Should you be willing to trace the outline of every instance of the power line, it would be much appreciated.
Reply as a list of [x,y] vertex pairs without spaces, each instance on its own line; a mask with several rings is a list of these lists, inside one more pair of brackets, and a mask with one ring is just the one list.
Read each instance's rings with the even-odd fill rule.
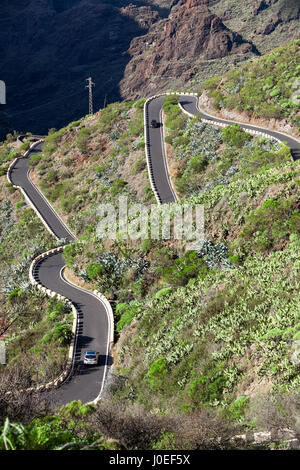
[[[5,111],[5,115],[6,114],[8,118],[14,118],[14,117],[34,111],[38,109],[41,109],[52,104],[56,102],[62,101],[62,99],[67,99],[76,96],[82,95],[82,92],[74,92],[74,93],[67,95],[63,95],[59,97],[57,97],[45,103],[32,107],[30,107],[21,111],[15,112],[17,113],[12,113],[8,111]],[[103,83],[104,86],[112,81],[112,79],[111,79],[110,79]],[[105,104],[106,106],[107,100],[107,96],[106,94]],[[92,87],[96,84],[92,82]],[[89,87],[89,85],[86,86]],[[3,112],[4,114],[4,109]]]
[[93,113],[93,92],[92,90],[95,85],[94,81],[93,83],[91,77],[87,78],[86,81],[88,81],[88,85],[85,87],[89,89],[89,114],[92,115]]

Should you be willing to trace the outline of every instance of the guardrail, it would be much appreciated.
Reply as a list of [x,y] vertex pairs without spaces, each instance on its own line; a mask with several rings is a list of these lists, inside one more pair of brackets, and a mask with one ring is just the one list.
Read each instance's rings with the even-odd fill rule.
[[148,172],[151,187],[157,201],[161,206],[162,201],[158,192],[154,179],[153,173],[153,169],[151,157],[149,137],[149,119],[148,104],[153,100],[162,96],[171,95],[180,95],[182,94],[194,96],[198,96],[197,94],[191,93],[169,92],[165,92],[167,93],[162,93],[158,94],[146,99],[144,106],[144,126],[145,146],[145,150]]
[[39,290],[49,297],[54,297],[70,306],[73,314],[72,337],[71,343],[70,345],[68,359],[65,371],[56,379],[44,385],[37,386],[36,388],[37,390],[46,389],[57,386],[69,378],[73,370],[74,366],[74,362],[75,350],[79,320],[79,314],[74,304],[67,298],[49,289],[44,286],[36,279],[35,274],[35,270],[36,266],[40,260],[44,259],[56,253],[62,252],[66,246],[65,245],[47,251],[37,256],[32,262],[30,266],[29,272],[29,276],[31,284],[35,286]]
[[[145,146],[145,150],[148,172],[151,187],[157,201],[161,206],[162,202],[155,183],[153,172],[153,168],[152,164],[150,147],[149,136],[149,117],[148,106],[151,101],[157,98],[164,96],[175,95],[179,96],[181,95],[198,97],[198,101],[200,97],[197,93],[185,92],[167,92],[163,93],[160,93],[151,97],[147,98],[144,104],[144,126]],[[247,128],[247,124],[247,123],[236,122],[236,123],[246,127],[248,132],[253,135],[259,135],[263,137],[272,139],[277,141],[281,143],[282,141],[276,137],[264,132],[252,129]],[[203,122],[214,125],[220,127],[225,127],[229,125],[228,123],[224,122],[215,121],[212,116],[211,120],[203,118],[200,120]],[[195,118],[195,115],[186,111],[179,102],[179,107],[181,108],[182,112],[191,118]],[[198,107],[198,102],[197,104],[197,108],[199,109],[199,114],[201,111]],[[234,123],[235,121],[230,121]]]
[[148,172],[151,187],[156,199],[158,204],[162,204],[162,202],[155,184],[153,173],[153,169],[152,165],[150,149],[149,134],[149,119],[148,106],[149,102],[156,98],[160,96],[161,95],[157,95],[147,99],[144,105],[144,124],[145,146],[145,150]]
[[46,229],[57,239],[59,239],[58,238],[47,223],[40,213],[37,208],[28,196],[25,190],[20,186],[14,185],[11,179],[11,175],[12,169],[17,161],[21,158],[26,158],[34,148],[38,145],[43,142],[43,140],[39,140],[30,146],[30,147],[25,153],[25,154],[14,159],[12,163],[10,165],[7,172],[7,178],[14,188],[20,190],[23,196],[29,207],[31,207],[42,222]]
[[[49,297],[55,297],[70,306],[73,314],[72,337],[66,367],[59,377],[50,382],[25,389],[24,391],[40,391],[56,387],[69,379],[74,369],[76,346],[78,334],[78,326],[80,322],[79,313],[73,303],[67,298],[45,287],[36,279],[35,272],[38,262],[56,253],[62,252],[67,245],[65,245],[47,251],[37,256],[32,262],[29,269],[29,278],[32,285]],[[57,240],[58,238],[53,232],[36,207],[23,189],[22,187],[13,184],[11,177],[11,171],[17,160],[28,156],[33,149],[44,140],[39,140],[30,146],[30,147],[22,156],[15,158],[13,162],[10,165],[7,172],[7,179],[12,184],[15,189],[19,189],[23,195],[28,205],[33,209],[48,230]],[[87,289],[86,292],[97,297],[104,305],[108,314],[110,328],[109,337],[110,342],[109,345],[111,349],[114,342],[114,318],[111,306],[108,300],[100,292],[96,291],[90,292]],[[80,288],[74,284],[74,288]],[[13,392],[7,392],[8,395]]]

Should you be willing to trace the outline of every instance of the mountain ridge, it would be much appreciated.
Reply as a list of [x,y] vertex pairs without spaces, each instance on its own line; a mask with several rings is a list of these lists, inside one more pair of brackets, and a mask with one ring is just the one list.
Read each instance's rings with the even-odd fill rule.
[[[58,128],[88,112],[88,96],[84,87],[86,78],[91,75],[96,85],[94,92],[94,108],[99,109],[107,102],[141,97],[155,89],[163,91],[180,87],[193,90],[211,76],[224,73],[230,68],[244,62],[255,55],[255,49],[263,54],[270,48],[281,45],[299,36],[299,0],[266,0],[260,1],[246,0],[242,4],[236,0],[173,1],[169,0],[107,0],[67,0],[58,2],[53,0],[21,0],[15,9],[15,3],[4,0],[1,5],[2,11],[0,38],[0,60],[1,78],[7,85],[7,105],[0,106],[0,132],[2,137],[13,130],[43,134],[53,127]],[[157,47],[144,47],[146,43],[156,43],[162,46],[162,58],[158,53]],[[180,17],[178,11],[188,10],[191,14]],[[177,41],[173,29],[181,36]],[[194,25],[194,30],[190,31],[188,25]],[[208,51],[205,57],[206,46]]]

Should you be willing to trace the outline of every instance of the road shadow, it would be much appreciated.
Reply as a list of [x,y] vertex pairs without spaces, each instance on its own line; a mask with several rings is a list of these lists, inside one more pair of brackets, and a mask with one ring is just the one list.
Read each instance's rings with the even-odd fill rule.
[[112,356],[100,355],[99,357],[98,364],[96,365],[85,365],[82,360],[78,361],[78,362],[74,368],[72,376],[77,376],[88,375],[95,372],[95,371],[99,370],[107,365],[109,367],[113,365],[113,358]]
[[180,103],[182,106],[192,104],[195,102],[192,100],[185,99],[187,100],[181,100]]

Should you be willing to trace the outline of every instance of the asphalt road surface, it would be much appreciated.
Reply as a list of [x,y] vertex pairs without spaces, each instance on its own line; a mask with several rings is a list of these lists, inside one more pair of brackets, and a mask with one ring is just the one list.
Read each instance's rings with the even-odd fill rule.
[[59,239],[65,238],[70,241],[75,239],[74,235],[67,228],[52,208],[47,200],[31,181],[28,176],[29,168],[28,163],[31,156],[41,153],[42,144],[40,144],[32,150],[28,156],[18,159],[11,171],[10,177],[14,185],[21,186],[44,220],[54,235]]
[[[109,354],[109,340],[110,326],[108,314],[103,303],[91,293],[80,288],[72,285],[63,278],[64,261],[60,252],[43,259],[36,265],[34,275],[39,282],[46,287],[66,297],[72,301],[79,312],[79,324],[76,336],[75,357],[73,373],[69,380],[60,386],[55,393],[55,404],[62,405],[74,400],[80,400],[85,403],[93,400],[100,396],[104,385],[107,369],[111,362]],[[162,203],[170,203],[176,201],[176,197],[170,181],[166,158],[164,152],[164,141],[162,123],[162,104],[164,96],[149,101],[146,126],[149,139],[149,147],[155,185]],[[31,151],[29,155],[18,160],[11,170],[10,176],[14,185],[21,186],[53,234],[58,239],[64,238],[71,242],[75,237],[68,229],[39,190],[31,181],[28,175],[29,170],[28,163],[31,156],[41,151],[42,143]],[[234,124],[234,121],[217,118],[199,110],[197,104],[197,97],[182,94],[179,98],[181,106],[188,112],[195,115],[201,113],[202,118],[226,124]],[[244,129],[258,130],[287,143],[290,147],[295,160],[300,158],[300,141],[279,132],[266,129],[255,126],[241,124]],[[84,353],[87,349],[94,349],[100,352],[99,364],[95,367],[84,366],[82,362]],[[149,123],[153,118],[161,125],[157,128],[150,128]]]
[[[265,128],[259,128],[261,127],[245,124],[241,124],[241,127],[246,130],[254,130],[262,132],[278,139],[283,142],[286,142],[291,149],[291,152],[294,160],[300,159],[300,141],[277,131],[270,130]],[[217,118],[213,116],[206,113],[198,108],[197,104],[198,98],[193,96],[183,95],[179,98],[180,105],[188,112],[192,114],[197,114],[201,113],[201,118],[230,125],[230,124],[234,124],[237,122],[228,120]]]
[[[164,97],[158,97],[149,102],[148,107],[149,118],[148,125],[148,132],[150,145],[149,149],[150,151],[152,167],[157,191],[161,199],[162,203],[171,203],[177,200],[171,185],[164,151],[164,141],[162,123],[161,124],[162,119],[161,115],[162,113],[162,105]],[[157,128],[150,128],[149,123],[154,119],[161,125]]]
[[[71,300],[79,312],[79,319],[76,337],[75,357],[73,373],[69,380],[61,385],[51,397],[55,396],[55,403],[59,406],[75,400],[80,400],[85,403],[96,399],[102,391],[108,366],[110,362],[109,351],[110,326],[108,314],[104,304],[95,296],[91,293],[68,283],[63,277],[64,262],[61,253],[56,253],[41,260],[35,267],[34,276],[42,285],[51,290],[66,297]],[[29,155],[18,160],[11,171],[10,177],[14,185],[21,186],[37,209],[46,223],[57,238],[65,238],[70,241],[76,239],[52,208],[48,202],[28,177],[28,162],[31,156],[41,152],[42,144],[31,151]],[[88,349],[97,350],[100,354],[98,366],[83,366],[83,360],[84,352]]]
[[[162,123],[162,104],[165,96],[160,96],[148,102],[147,123],[148,141],[154,181],[157,191],[163,204],[175,202],[177,197],[174,192],[170,181],[167,163],[164,151],[164,141]],[[217,122],[228,124],[235,124],[235,121],[233,121],[217,118],[206,113],[198,108],[198,97],[189,95],[179,95],[179,102],[184,110],[194,115],[201,114],[201,118]],[[251,125],[242,124],[241,127],[247,130],[254,130],[262,132],[278,139],[283,142],[287,143],[291,149],[292,156],[294,160],[300,159],[300,141],[279,132]],[[159,128],[152,128],[148,125],[153,119],[160,123]]]

